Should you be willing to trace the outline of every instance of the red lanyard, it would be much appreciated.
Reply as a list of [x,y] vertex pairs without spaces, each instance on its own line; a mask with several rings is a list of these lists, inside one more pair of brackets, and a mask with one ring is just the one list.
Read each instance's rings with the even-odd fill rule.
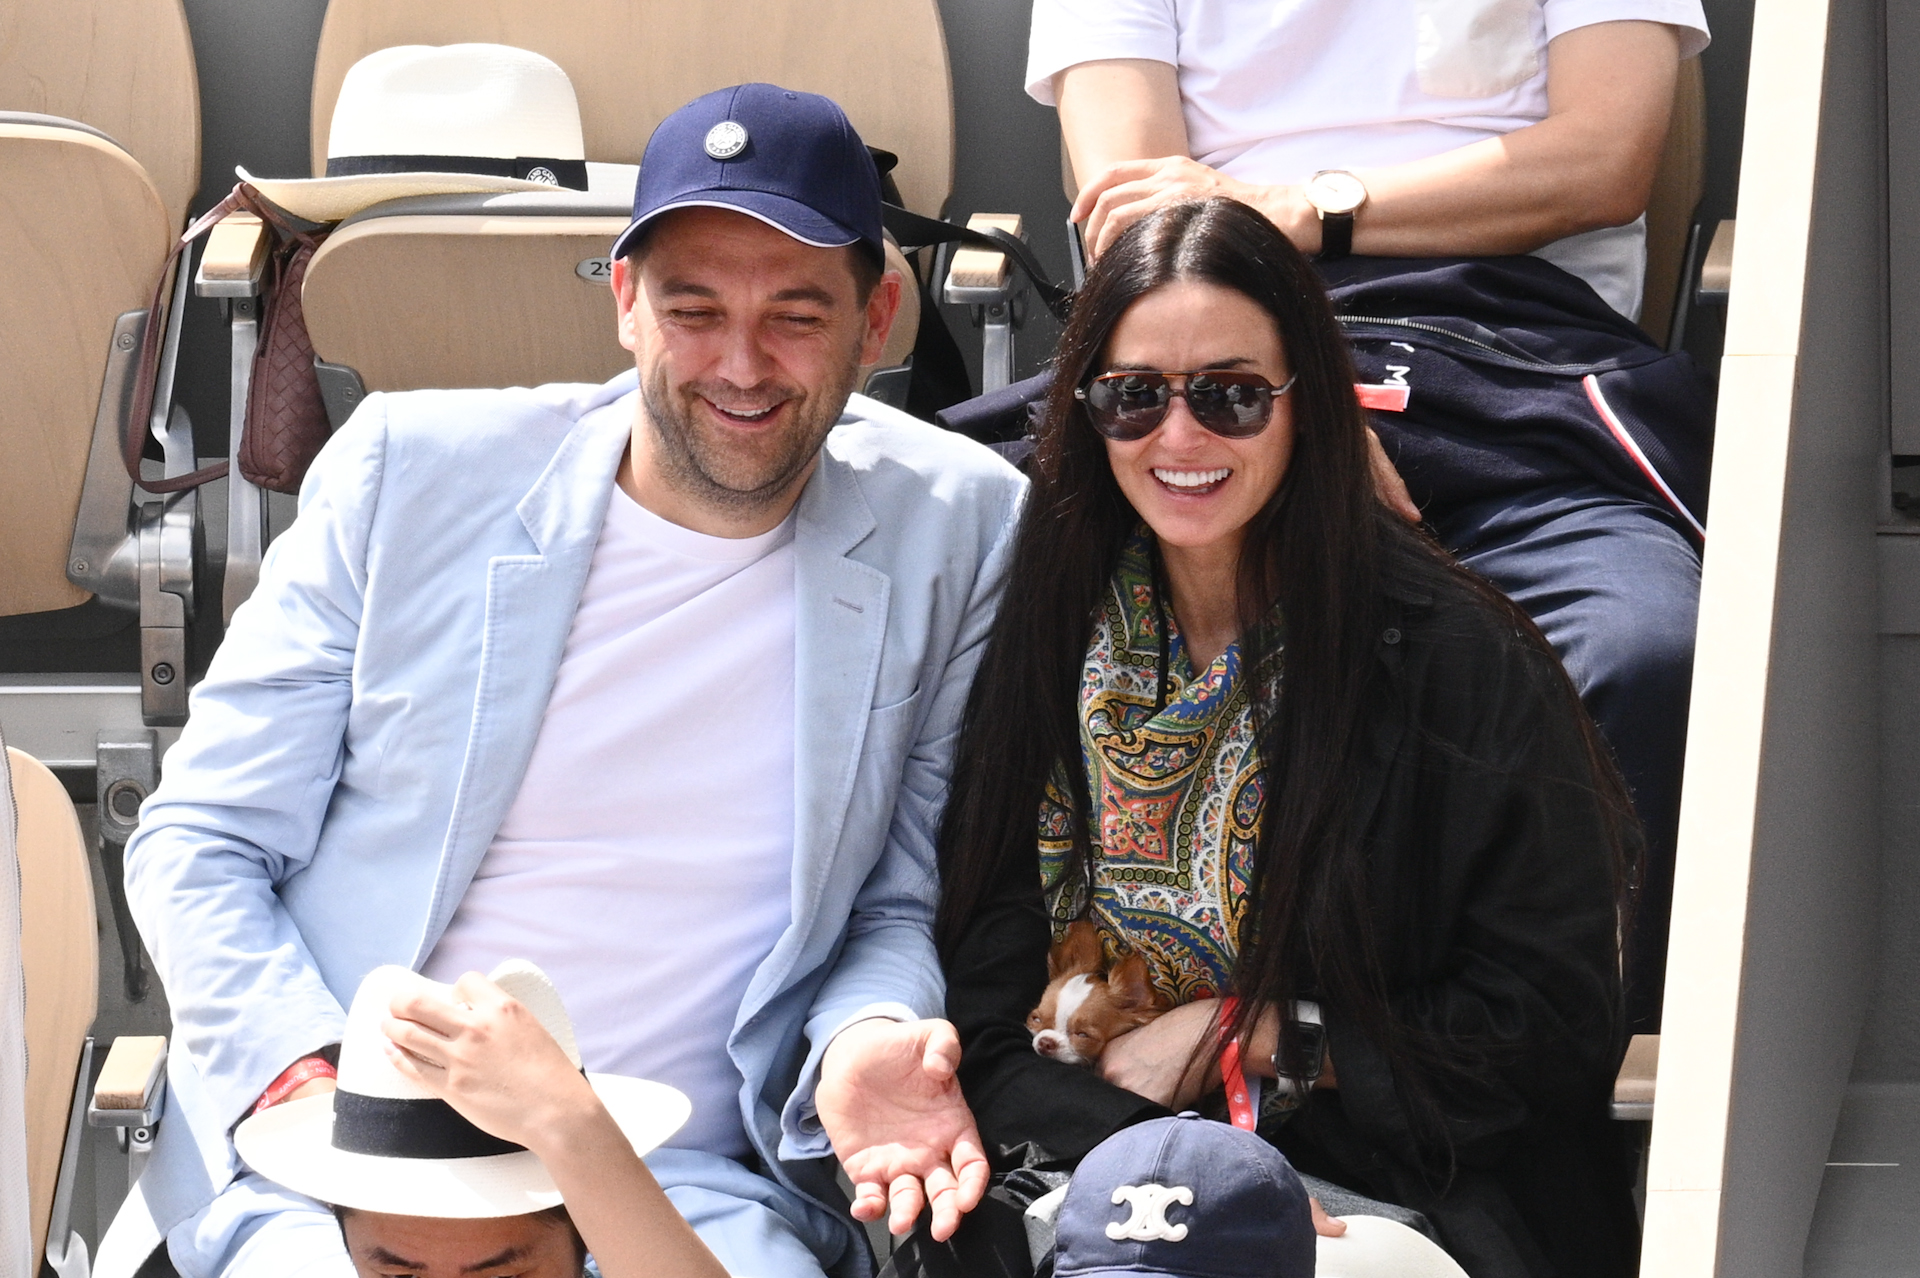
[[[1220,1066],[1230,1118],[1233,1125],[1247,1131],[1255,1131],[1256,1117],[1246,1076],[1242,1068],[1242,1056],[1238,1033],[1225,1041],[1221,1047]],[[1224,1026],[1232,1022],[1237,1006],[1237,997],[1227,996],[1221,1000],[1219,1023]]]

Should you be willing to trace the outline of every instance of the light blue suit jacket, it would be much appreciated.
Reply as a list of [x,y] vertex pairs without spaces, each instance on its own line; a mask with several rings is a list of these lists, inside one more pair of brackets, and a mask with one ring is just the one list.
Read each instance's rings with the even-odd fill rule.
[[[229,1131],[288,1062],[340,1037],[344,1005],[372,966],[423,963],[452,916],[520,786],[589,568],[631,422],[623,411],[585,415],[634,389],[633,373],[605,385],[372,396],[328,445],[305,482],[298,521],[272,545],[257,592],[237,613],[126,855],[129,900],[165,985],[174,1020],[170,1107],[135,1203],[162,1232],[206,1207],[236,1174]],[[810,1094],[817,1060],[835,1029],[860,1015],[939,1016],[944,992],[929,930],[935,892],[934,838],[964,702],[996,602],[1025,481],[987,449],[857,396],[831,435],[798,504],[795,530],[797,769],[791,924],[753,977],[727,1046],[745,1081],[740,1098],[746,1129],[770,1176],[805,1200],[830,1238],[846,1219]],[[740,1164],[694,1156],[677,1175],[749,1199],[769,1187]]]

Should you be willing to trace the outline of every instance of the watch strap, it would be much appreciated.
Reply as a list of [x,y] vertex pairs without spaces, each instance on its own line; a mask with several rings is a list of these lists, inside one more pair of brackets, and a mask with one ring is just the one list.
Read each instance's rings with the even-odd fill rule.
[[1322,245],[1317,257],[1322,260],[1336,260],[1348,257],[1351,253],[1355,217],[1353,212],[1332,213],[1324,212],[1320,213]]

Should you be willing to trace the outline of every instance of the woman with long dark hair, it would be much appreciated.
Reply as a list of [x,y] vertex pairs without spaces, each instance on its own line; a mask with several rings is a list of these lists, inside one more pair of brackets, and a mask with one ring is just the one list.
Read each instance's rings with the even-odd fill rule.
[[[1139,220],[1097,260],[1063,338],[1031,469],[1034,481],[1004,602],[972,694],[942,835],[939,934],[963,1053],[961,1079],[998,1168],[1065,1169],[1116,1129],[1171,1110],[1221,1105],[1221,1054],[1231,1048],[1267,1097],[1252,1120],[1304,1172],[1422,1213],[1473,1276],[1629,1274],[1638,1245],[1622,1150],[1606,1109],[1624,1043],[1618,942],[1639,844],[1626,795],[1557,661],[1530,621],[1378,501],[1343,335],[1310,265],[1250,207],[1218,199],[1167,206]],[[1025,1019],[1046,987],[1048,946],[1079,918],[1094,922],[1108,960],[1139,952],[1170,1012],[1113,1042],[1091,1070],[1037,1055]]]

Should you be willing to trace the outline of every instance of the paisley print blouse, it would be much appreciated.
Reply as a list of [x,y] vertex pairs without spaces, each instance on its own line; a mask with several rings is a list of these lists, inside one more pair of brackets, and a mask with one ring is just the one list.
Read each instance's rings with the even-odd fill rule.
[[[1087,653],[1079,693],[1081,744],[1091,806],[1091,884],[1072,872],[1072,813],[1063,775],[1049,785],[1040,816],[1040,864],[1056,935],[1084,911],[1090,886],[1092,914],[1110,950],[1121,942],[1146,956],[1157,987],[1177,1004],[1219,995],[1229,985],[1264,801],[1251,694],[1238,643],[1232,644],[1203,671],[1195,672],[1169,610],[1156,599],[1151,536],[1142,528],[1124,549]],[[1166,625],[1167,701],[1160,707],[1161,625]],[[1274,645],[1258,673],[1278,672],[1279,645]]]

